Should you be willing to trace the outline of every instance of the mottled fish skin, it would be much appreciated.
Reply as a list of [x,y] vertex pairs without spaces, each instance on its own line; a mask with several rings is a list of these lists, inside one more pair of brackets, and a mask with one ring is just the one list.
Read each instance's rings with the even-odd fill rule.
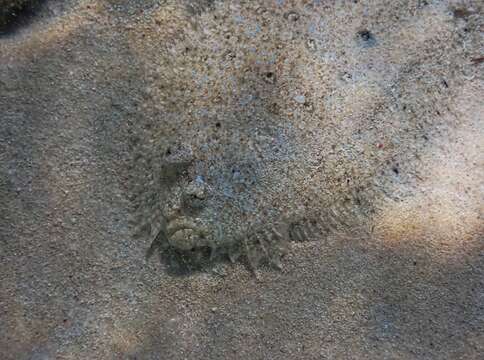
[[[432,149],[437,139],[445,137],[455,122],[449,104],[460,88],[457,82],[450,86],[455,65],[465,54],[456,46],[446,47],[446,61],[442,62],[437,34],[431,34],[425,43],[415,42],[412,36],[402,37],[405,50],[415,54],[411,59],[402,55],[401,48],[392,46],[387,35],[370,28],[354,28],[347,35],[344,52],[351,55],[352,63],[348,63],[336,39],[340,29],[314,26],[314,16],[324,18],[325,14],[314,9],[242,2],[236,8],[223,1],[182,1],[161,7],[142,34],[133,34],[133,51],[143,57],[146,74],[146,87],[143,93],[143,118],[133,126],[133,160],[129,190],[133,203],[134,231],[161,254],[173,253],[188,261],[192,256],[208,264],[221,258],[248,262],[253,269],[267,262],[279,268],[283,256],[296,242],[317,241],[350,233],[368,233],[376,213],[419,191],[418,178],[425,169],[419,157]],[[462,39],[447,20],[441,23],[448,44],[458,45]],[[176,235],[171,229],[177,221],[184,222],[188,219],[194,223]],[[456,16],[472,17],[467,13],[457,11]],[[437,19],[448,19],[442,12]]]
[[[173,159],[173,154],[169,155],[170,161],[167,166],[162,154],[167,153],[166,146],[152,142],[147,145],[139,145],[139,156],[134,156],[132,170],[148,174],[132,188],[139,193],[132,198],[134,206],[134,234],[152,243],[147,253],[147,259],[157,252],[161,258],[167,254],[174,253],[188,263],[195,258],[197,263],[212,264],[223,259],[228,259],[232,262],[241,261],[247,263],[250,269],[254,271],[262,264],[269,264],[275,268],[282,268],[283,264],[282,258],[290,251],[292,243],[323,241],[329,236],[342,235],[357,231],[360,234],[369,234],[368,225],[382,202],[389,201],[399,201],[403,194],[392,190],[403,186],[386,179],[383,185],[375,176],[359,182],[360,186],[352,189],[336,198],[327,206],[318,206],[321,195],[317,189],[308,190],[293,202],[288,210],[272,209],[279,216],[273,217],[262,214],[256,217],[257,221],[244,223],[234,218],[229,228],[238,229],[225,234],[220,222],[210,230],[201,224],[196,217],[181,216],[177,207],[173,209],[166,205],[172,203],[185,204],[184,194],[190,194],[190,201],[202,201],[212,189],[202,189],[203,179],[199,176],[195,176],[195,182],[181,188],[183,192],[171,191],[194,161],[187,158],[189,152],[183,150],[183,157]],[[237,198],[226,197],[232,206],[237,206]],[[195,216],[199,205],[193,209]],[[380,170],[376,169],[374,173],[379,174]],[[242,214],[246,209],[240,208]]]
[[[377,190],[369,191],[365,194],[360,191],[355,190],[343,196],[341,200],[336,202],[330,207],[325,209],[311,208],[304,209],[298,208],[297,213],[286,214],[279,220],[272,223],[262,223],[256,226],[251,226],[247,232],[232,238],[224,238],[220,229],[214,240],[201,242],[198,247],[190,243],[188,238],[184,244],[181,236],[177,241],[173,241],[169,238],[185,228],[196,229],[195,223],[185,220],[173,219],[168,226],[165,218],[161,214],[161,204],[151,203],[149,209],[156,208],[155,212],[146,217],[140,216],[142,225],[136,227],[135,233],[140,233],[144,229],[146,234],[153,239],[147,254],[149,259],[157,250],[161,255],[166,252],[174,251],[178,254],[183,254],[188,258],[195,255],[207,254],[203,260],[208,263],[227,258],[232,262],[245,261],[253,272],[263,264],[268,264],[277,269],[281,269],[283,265],[282,258],[291,250],[291,243],[322,241],[329,236],[354,232],[356,229],[360,235],[364,234],[371,235],[368,226],[379,201],[398,200],[396,196],[391,198],[383,192],[376,194]],[[376,189],[379,184],[368,184],[367,189]],[[198,229],[198,234],[203,234],[205,230]]]

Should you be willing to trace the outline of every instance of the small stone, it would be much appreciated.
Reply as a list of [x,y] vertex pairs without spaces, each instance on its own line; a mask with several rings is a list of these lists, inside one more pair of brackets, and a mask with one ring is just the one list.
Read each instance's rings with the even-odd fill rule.
[[289,20],[294,22],[298,21],[300,16],[299,15],[298,13],[294,11],[291,11],[285,14],[285,18]]
[[298,95],[294,97],[294,99],[297,103],[301,104],[304,104],[306,101],[305,96],[303,95]]

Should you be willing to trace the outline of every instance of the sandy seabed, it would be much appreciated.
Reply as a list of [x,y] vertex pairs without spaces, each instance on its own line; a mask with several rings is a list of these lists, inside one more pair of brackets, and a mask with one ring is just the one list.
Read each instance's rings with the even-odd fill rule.
[[[0,32],[0,359],[484,359],[483,81],[482,4],[478,1],[322,1],[211,1],[47,0],[38,8],[18,16]],[[210,133],[223,145],[221,152],[208,155],[228,159],[234,144],[216,132],[254,139],[260,135],[262,152],[270,129],[278,128],[292,162],[288,173],[269,172],[273,188],[293,199],[306,191],[308,169],[317,169],[321,208],[330,208],[342,195],[359,188],[376,204],[361,233],[356,227],[308,241],[294,242],[281,262],[282,270],[263,264],[254,273],[246,261],[220,261],[201,271],[169,272],[164,262],[145,257],[152,238],[133,239],[131,192],[141,191],[129,165],[133,158],[132,137],[143,134],[187,142]],[[258,210],[276,199],[255,188],[253,194],[261,194]],[[343,209],[345,222],[352,218]]]

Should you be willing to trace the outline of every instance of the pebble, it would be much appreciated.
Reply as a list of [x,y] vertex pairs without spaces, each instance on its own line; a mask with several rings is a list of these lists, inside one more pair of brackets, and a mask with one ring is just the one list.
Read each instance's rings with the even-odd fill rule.
[[306,100],[304,95],[298,95],[294,97],[294,99],[297,103],[302,104],[304,104]]

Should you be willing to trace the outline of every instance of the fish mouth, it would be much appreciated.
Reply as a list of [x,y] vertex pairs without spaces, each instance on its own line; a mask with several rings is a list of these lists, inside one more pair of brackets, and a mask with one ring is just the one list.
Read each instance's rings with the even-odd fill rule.
[[167,238],[170,245],[177,249],[186,251],[202,247],[209,246],[207,238],[208,231],[205,227],[190,219],[182,218],[178,218],[169,222],[167,226]]

